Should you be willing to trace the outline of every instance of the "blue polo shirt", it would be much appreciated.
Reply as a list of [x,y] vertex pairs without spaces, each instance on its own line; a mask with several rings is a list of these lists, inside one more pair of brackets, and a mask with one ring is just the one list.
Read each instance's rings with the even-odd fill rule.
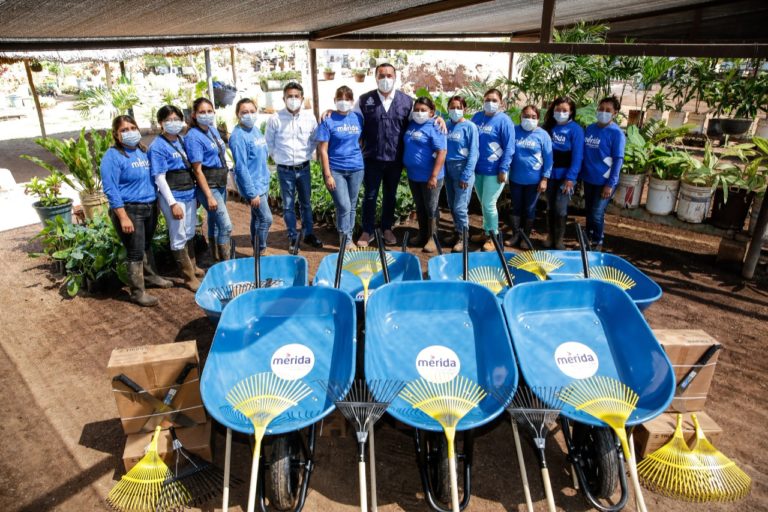
[[584,147],[584,129],[576,122],[572,120],[562,125],[557,124],[552,128],[551,135],[553,151],[569,152],[571,156],[571,164],[568,168],[562,167],[553,167],[551,178],[558,180],[565,179],[571,181],[576,181],[582,166]]
[[187,133],[184,139],[184,143],[190,163],[199,163],[206,168],[222,168],[225,164],[221,162],[220,155],[217,143],[224,149],[224,143],[215,127],[209,127],[206,133],[196,127],[192,127]]
[[531,185],[539,183],[542,178],[549,178],[552,167],[552,144],[549,134],[543,129],[538,127],[530,132],[518,127],[515,131],[515,150],[511,167],[510,182],[521,185]]
[[114,147],[110,147],[104,155],[101,161],[100,168],[103,190],[109,202],[110,208],[114,209],[123,207],[125,203],[153,203],[156,199],[156,191],[150,175],[150,163],[145,153],[138,148],[126,149],[124,155]]
[[355,112],[350,112],[344,115],[334,111],[319,124],[316,134],[316,142],[328,142],[328,154],[331,171],[362,171],[364,167],[362,150],[360,144],[363,127],[363,119],[361,115]]
[[609,185],[612,189],[617,185],[620,171],[623,162],[625,146],[625,136],[616,123],[612,122],[605,127],[601,127],[596,123],[587,127],[585,134],[584,155],[580,177],[584,182],[594,185]]
[[484,112],[478,112],[473,116],[471,121],[478,127],[479,135],[479,156],[475,171],[478,175],[496,175],[501,172],[508,173],[515,149],[514,142],[515,130],[514,125],[508,115],[502,111],[488,117]]
[[248,201],[267,193],[270,179],[270,174],[267,166],[268,152],[266,140],[257,127],[245,128],[238,124],[234,129],[229,140],[229,144],[234,161],[235,178],[240,191]]
[[[446,135],[440,132],[431,119],[421,125],[411,120],[404,134],[404,152],[403,159],[409,180],[420,182],[427,182],[432,174],[436,157],[436,151],[447,150],[447,142]],[[436,178],[440,179],[444,177],[444,165]]]
[[[167,141],[161,136],[157,136],[149,147],[147,154],[150,164],[150,169],[153,180],[157,175],[167,173],[168,171],[181,170],[186,168],[182,156],[185,152],[181,140],[171,141]],[[195,197],[195,187],[183,191],[170,189],[175,200],[181,202],[192,201]]]

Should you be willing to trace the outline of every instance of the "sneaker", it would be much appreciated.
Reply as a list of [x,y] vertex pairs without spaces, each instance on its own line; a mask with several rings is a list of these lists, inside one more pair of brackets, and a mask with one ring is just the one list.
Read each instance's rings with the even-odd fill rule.
[[357,246],[359,247],[363,247],[364,248],[369,246],[370,238],[371,238],[370,234],[366,232],[362,232],[357,242]]
[[385,230],[383,233],[383,240],[385,245],[387,245],[392,246],[397,245],[397,240],[392,230]]
[[323,243],[313,234],[309,234],[304,237],[303,242],[308,245],[315,248],[321,248],[323,247]]

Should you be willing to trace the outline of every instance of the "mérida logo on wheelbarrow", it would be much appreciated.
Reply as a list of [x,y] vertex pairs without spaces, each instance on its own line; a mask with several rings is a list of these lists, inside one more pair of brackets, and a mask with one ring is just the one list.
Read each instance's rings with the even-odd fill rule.
[[593,376],[597,371],[599,367],[599,362],[597,354],[587,345],[573,341],[561,343],[557,348],[554,355],[555,362],[560,371],[571,378],[580,379],[584,379]]
[[420,376],[429,382],[438,383],[448,382],[458,375],[461,367],[460,360],[457,354],[451,349],[445,346],[437,345],[432,345],[421,350],[416,357],[415,364],[417,370]]
[[313,351],[305,345],[295,343],[282,346],[275,351],[271,357],[271,370],[279,377],[286,380],[296,380],[304,377],[310,373],[315,363],[315,357]]

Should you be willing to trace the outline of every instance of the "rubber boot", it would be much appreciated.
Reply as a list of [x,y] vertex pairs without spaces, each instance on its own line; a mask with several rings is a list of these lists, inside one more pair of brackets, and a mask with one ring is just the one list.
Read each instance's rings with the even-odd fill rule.
[[[526,219],[524,223],[523,231],[526,236],[530,239],[530,235],[532,231],[533,225],[533,219]],[[520,248],[524,250],[531,250],[534,248],[530,247],[523,237],[519,237],[521,238],[520,244]]]
[[144,282],[146,287],[167,288],[173,287],[173,282],[163,278],[157,272],[153,253],[151,251],[144,251],[143,268]]
[[230,248],[229,244],[217,244],[217,249],[219,261],[225,261],[230,259]]
[[139,261],[128,262],[128,276],[130,291],[130,297],[131,301],[141,306],[148,307],[157,305],[159,301],[156,297],[150,295],[145,292],[143,262]]
[[187,248],[183,248],[183,249],[171,251],[179,268],[184,281],[185,286],[190,290],[194,292],[198,290],[200,283],[195,273],[195,268],[194,264],[190,258]]
[[565,250],[565,246],[563,241],[567,223],[567,216],[555,216],[555,236],[554,241],[553,248],[557,250]]
[[216,262],[219,261],[218,247],[217,246],[215,239],[215,238],[210,237],[212,238],[208,238],[208,246],[210,250],[212,262]]
[[192,239],[187,241],[185,248],[186,248],[188,255],[194,269],[194,273],[196,277],[203,277],[205,274],[204,270],[198,267],[196,261],[196,253],[195,248],[194,239]]
[[416,236],[410,239],[410,245],[416,247],[425,245],[428,241],[427,227],[423,220],[417,216],[418,228],[418,232]]
[[548,237],[542,242],[543,247],[548,248],[554,248],[557,237],[557,233],[558,229],[557,221],[555,216],[553,210],[548,208],[546,216]]
[[504,242],[504,245],[508,247],[517,247],[520,241],[521,237],[519,233],[520,228],[521,224],[521,217],[513,215],[511,218],[511,225],[513,232],[512,236]]
[[437,219],[430,219],[428,223],[426,235],[428,239],[421,252],[430,253],[437,253],[437,247],[435,243],[434,236],[437,232]]

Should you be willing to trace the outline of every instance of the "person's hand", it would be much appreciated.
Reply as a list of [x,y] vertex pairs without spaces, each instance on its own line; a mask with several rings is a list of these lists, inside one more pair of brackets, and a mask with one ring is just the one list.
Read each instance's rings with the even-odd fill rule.
[[574,185],[573,181],[569,180],[566,180],[565,185],[564,183],[562,194],[565,195],[572,195],[573,193]]
[[468,187],[468,183],[466,182],[460,181],[459,183],[459,187],[464,190],[466,190]]
[[259,196],[255,196],[254,198],[250,200],[250,206],[255,209],[258,209],[260,206],[260,198]]
[[435,117],[434,123],[442,134],[447,134],[447,127],[445,122],[443,118],[438,116],[439,117]]
[[322,113],[320,117],[322,121],[323,120],[326,119],[331,116],[331,115],[334,111],[332,109],[328,109]]
[[431,190],[436,189],[437,187],[438,181],[436,177],[432,176],[431,176],[427,182],[427,188]]
[[210,194],[207,198],[208,208],[209,211],[216,211],[218,206],[218,204],[215,198],[211,195]]
[[538,192],[541,194],[546,192],[547,188],[548,181],[547,178],[543,178],[540,182],[538,186]]
[[332,175],[327,175],[324,179],[326,187],[329,191],[334,191],[336,187],[335,181]]
[[601,195],[602,199],[607,199],[611,197],[612,191],[613,190],[611,186],[607,185],[605,185],[602,190],[602,191]]
[[130,234],[134,232],[135,230],[134,226],[130,218],[126,216],[125,217],[120,219],[120,223],[122,231],[126,234]]
[[497,176],[497,179],[498,183],[502,184],[506,182],[507,178],[507,173],[505,172],[499,172]]
[[179,220],[183,219],[184,215],[184,213],[183,209],[179,203],[173,203],[175,204],[171,205],[171,209],[172,215],[174,219]]

